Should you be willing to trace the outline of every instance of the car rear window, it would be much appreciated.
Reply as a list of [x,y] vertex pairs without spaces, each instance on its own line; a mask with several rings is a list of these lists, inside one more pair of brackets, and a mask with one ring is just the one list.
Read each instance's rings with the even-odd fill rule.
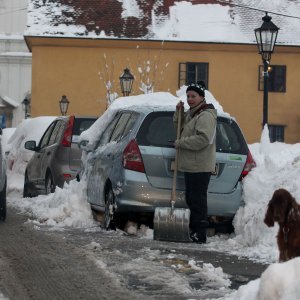
[[172,148],[176,138],[176,134],[175,129],[173,123],[173,112],[153,112],[147,115],[142,124],[138,132],[137,137],[137,141],[139,145],[150,146],[164,147],[168,147]]
[[77,142],[78,140],[78,138],[82,132],[90,128],[90,126],[98,119],[96,118],[75,118],[73,129],[73,135],[72,142]]
[[248,147],[241,131],[236,122],[231,119],[226,118],[222,117],[218,117],[217,129],[216,150],[217,152],[234,153],[247,155],[248,151]]
[[[144,146],[165,147],[172,148],[176,137],[176,131],[173,124],[173,116],[174,112],[152,112],[145,118],[138,132],[137,137],[138,144]],[[216,144],[217,152],[233,153],[246,155],[248,152],[248,147],[240,129],[234,120],[223,117],[218,117],[217,130],[217,137]]]

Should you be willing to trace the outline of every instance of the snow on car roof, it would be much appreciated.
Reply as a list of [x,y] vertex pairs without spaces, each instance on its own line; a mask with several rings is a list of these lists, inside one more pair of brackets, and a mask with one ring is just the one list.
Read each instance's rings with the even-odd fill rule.
[[[89,145],[93,145],[96,143],[107,124],[108,124],[115,114],[117,110],[130,108],[137,107],[147,107],[151,110],[163,109],[164,110],[174,110],[179,100],[184,101],[186,109],[188,106],[186,100],[186,86],[182,86],[180,90],[177,91],[177,97],[168,92],[159,92],[134,96],[121,97],[116,99],[112,103],[108,108],[97,120],[89,129],[85,131],[80,135],[79,142],[84,140],[88,141]],[[205,96],[207,103],[212,103],[217,110],[219,116],[223,116],[230,117],[229,114],[224,112],[222,107],[220,104],[208,90],[205,91]]]

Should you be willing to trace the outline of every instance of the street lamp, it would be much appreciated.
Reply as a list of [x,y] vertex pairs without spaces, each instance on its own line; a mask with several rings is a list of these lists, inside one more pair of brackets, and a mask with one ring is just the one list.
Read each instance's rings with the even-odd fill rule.
[[125,70],[124,68],[124,73],[119,77],[121,88],[121,90],[123,94],[123,96],[129,96],[130,92],[131,93],[133,81],[134,81],[134,77],[130,72],[128,68],[126,68]]
[[30,101],[26,96],[22,102],[22,105],[24,109],[25,113],[25,119],[27,119],[28,115],[29,117],[28,110],[30,103]]
[[69,102],[66,96],[64,94],[59,102],[61,112],[62,116],[66,116],[67,110],[68,110]]
[[272,18],[267,14],[262,18],[263,24],[258,28],[254,29],[259,52],[262,57],[264,69],[263,73],[264,81],[264,85],[263,108],[263,129],[266,123],[268,125],[268,78],[269,76],[268,71],[268,67],[270,63],[271,58],[271,54],[273,53],[279,29],[271,20]]

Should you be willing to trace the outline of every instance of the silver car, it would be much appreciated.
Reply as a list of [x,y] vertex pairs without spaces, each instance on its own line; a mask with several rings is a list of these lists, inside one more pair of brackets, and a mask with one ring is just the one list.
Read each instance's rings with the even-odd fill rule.
[[5,158],[2,147],[2,130],[0,127],[0,221],[4,221],[6,218],[6,186],[7,182],[6,169],[6,163]]
[[34,154],[28,163],[25,171],[24,182],[23,197],[32,197],[41,194],[48,194],[54,192],[56,186],[63,188],[64,183],[76,178],[79,172],[81,164],[81,156],[82,152],[78,145],[78,138],[80,134],[94,123],[97,117],[65,116],[67,117],[58,117],[49,125],[38,144],[34,140],[26,141],[25,146],[26,149],[34,151]]
[[[174,142],[176,134],[173,123],[174,110],[142,106],[137,106],[129,109],[120,109],[112,116],[111,121],[105,128],[95,149],[87,154],[87,159],[84,172],[87,182],[87,196],[92,210],[104,212],[104,227],[108,229],[123,225],[125,220],[134,218],[142,222],[153,220],[153,214],[156,207],[169,207],[173,174],[172,165],[175,155]],[[217,161],[215,171],[212,175],[208,192],[208,212],[211,223],[218,224],[226,223],[232,226],[231,222],[237,210],[242,205],[242,180],[255,164],[241,130],[233,118],[219,115],[217,125]],[[177,194],[176,207],[186,208],[184,192],[184,176],[179,172],[177,180]],[[86,150],[87,141],[82,140],[80,146]]]

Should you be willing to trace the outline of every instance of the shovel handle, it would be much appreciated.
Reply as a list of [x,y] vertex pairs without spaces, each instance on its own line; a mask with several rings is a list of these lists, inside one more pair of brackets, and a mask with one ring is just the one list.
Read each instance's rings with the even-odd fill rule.
[[[177,147],[175,155],[174,169],[173,180],[171,197],[171,201],[173,208],[176,200],[176,187],[177,179],[178,161],[178,156],[179,150]],[[177,139],[181,138],[180,137],[181,127],[181,117],[182,109],[180,108],[178,112],[177,132]]]

